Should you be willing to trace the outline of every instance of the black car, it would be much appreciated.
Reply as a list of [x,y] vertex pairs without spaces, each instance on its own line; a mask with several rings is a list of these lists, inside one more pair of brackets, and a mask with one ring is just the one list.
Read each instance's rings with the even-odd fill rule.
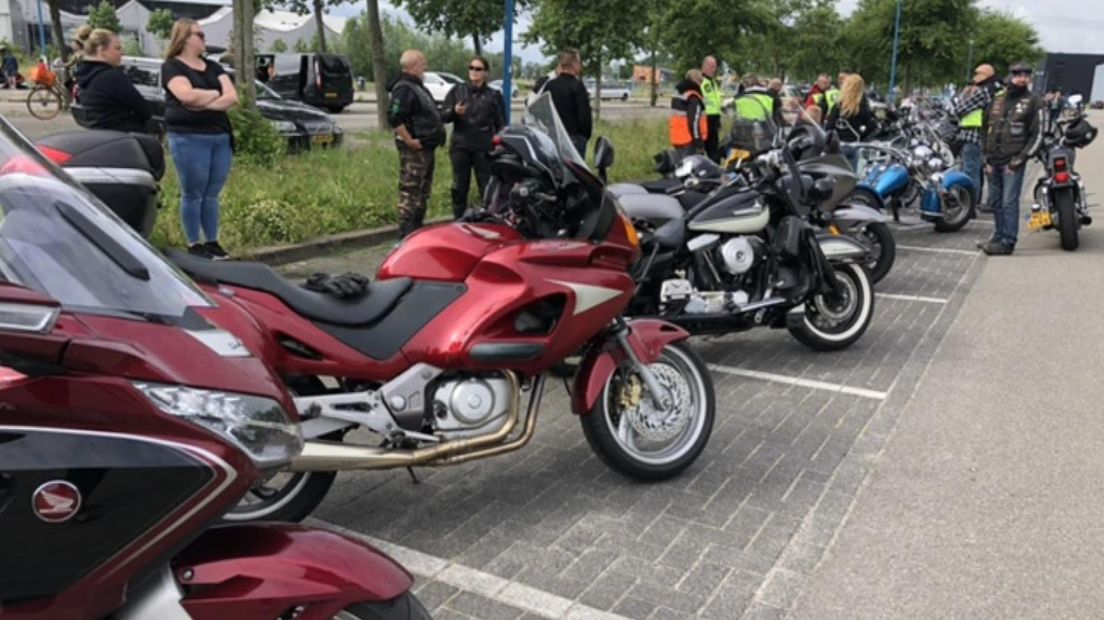
[[[296,152],[306,150],[314,146],[337,146],[342,142],[343,131],[329,115],[303,103],[286,100],[262,83],[256,82],[257,99],[256,107],[288,141],[289,151]],[[152,123],[159,133],[164,133],[164,117],[165,103],[160,76],[162,61],[158,59],[125,57],[119,70],[124,71],[153,109]],[[73,103],[71,110],[74,118],[79,125],[87,127],[83,109],[80,104],[79,99]]]
[[347,58],[342,55],[317,53],[311,54],[282,54],[258,54],[259,66],[265,65],[267,77],[266,84],[286,99],[299,101],[327,110],[332,113],[339,113],[354,101],[354,87],[351,66]]

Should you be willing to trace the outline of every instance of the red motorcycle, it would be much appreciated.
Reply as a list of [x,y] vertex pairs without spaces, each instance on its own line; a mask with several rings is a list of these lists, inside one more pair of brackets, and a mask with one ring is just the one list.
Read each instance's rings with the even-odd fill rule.
[[[214,320],[271,363],[295,393],[306,444],[288,472],[270,478],[226,518],[300,520],[316,507],[332,484],[337,471],[450,465],[518,450],[533,437],[548,372],[568,357],[583,352],[570,398],[591,448],[612,469],[635,479],[660,480],[679,474],[703,452],[713,425],[714,398],[711,378],[702,360],[683,342],[689,334],[676,326],[656,320],[623,321],[620,316],[635,292],[628,268],[640,255],[634,227],[574,150],[546,98],[544,124],[508,128],[498,138],[491,206],[476,219],[428,228],[409,236],[385,261],[362,295],[347,300],[291,284],[260,263],[214,262],[179,252],[168,255],[221,306],[244,309]],[[375,432],[372,444],[352,443],[346,433],[357,427]],[[604,141],[602,170],[612,162],[612,147]],[[524,414],[521,400],[530,396]]]
[[220,308],[115,217],[35,151],[4,120],[0,124],[0,550],[0,616],[7,618],[425,618],[429,616],[410,592],[412,576],[378,550],[334,533],[294,525],[240,524],[206,529],[261,480],[296,457],[303,444],[292,399],[268,366],[215,324],[233,308]]

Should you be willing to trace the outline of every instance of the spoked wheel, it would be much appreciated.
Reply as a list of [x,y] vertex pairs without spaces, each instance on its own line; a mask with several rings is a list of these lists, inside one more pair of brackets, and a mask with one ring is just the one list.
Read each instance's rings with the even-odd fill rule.
[[432,620],[431,615],[413,593],[407,592],[389,601],[379,602],[364,602],[354,604],[335,615],[333,620]]
[[40,120],[50,120],[56,117],[60,112],[62,108],[62,101],[60,95],[55,89],[41,85],[33,88],[28,95],[26,103],[28,110],[32,116]]
[[658,360],[648,366],[664,391],[665,407],[657,406],[642,378],[629,367],[621,367],[610,376],[595,407],[580,419],[585,436],[595,453],[611,468],[626,476],[640,480],[661,480],[675,476],[691,465],[704,449],[712,430],[715,408],[712,379],[703,361],[684,343],[672,343],[664,348]]
[[962,229],[973,215],[975,206],[975,200],[974,195],[970,188],[959,185],[948,190],[943,196],[942,217],[935,221],[935,230],[939,232],[954,232]]
[[876,283],[882,280],[890,271],[895,261],[895,254],[896,246],[894,237],[888,225],[883,222],[873,222],[851,228],[850,234],[861,236],[864,243],[870,250],[871,260],[865,263],[871,282]]
[[859,339],[866,330],[872,318],[874,301],[870,280],[863,266],[852,263],[832,265],[841,289],[839,295],[818,294],[813,300],[806,302],[803,315],[798,322],[790,324],[788,328],[793,337],[810,348],[819,351],[832,351],[845,349]]

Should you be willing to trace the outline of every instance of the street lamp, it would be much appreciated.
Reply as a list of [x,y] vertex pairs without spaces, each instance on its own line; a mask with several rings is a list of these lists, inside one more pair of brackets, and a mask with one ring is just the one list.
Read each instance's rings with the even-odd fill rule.
[[897,0],[896,11],[893,46],[892,53],[890,82],[888,97],[889,104],[893,105],[895,101],[896,74],[900,34],[901,12],[903,0]]
[[513,87],[513,56],[512,52],[514,12],[514,0],[505,0],[505,18],[503,76],[504,117],[507,125],[511,120],[511,107]]

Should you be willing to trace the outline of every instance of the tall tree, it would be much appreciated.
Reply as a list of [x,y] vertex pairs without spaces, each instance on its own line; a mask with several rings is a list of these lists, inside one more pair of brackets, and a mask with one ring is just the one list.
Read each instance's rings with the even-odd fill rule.
[[151,13],[145,29],[159,39],[166,40],[171,36],[171,30],[175,20],[172,12],[168,9],[158,9]]
[[115,6],[108,0],[102,0],[101,3],[90,10],[88,16],[88,25],[94,28],[101,28],[117,33],[120,31],[120,22],[116,12]]
[[579,49],[584,65],[584,73],[596,77],[596,96],[595,117],[600,116],[602,63],[629,58],[633,49],[642,45],[646,39],[644,25],[626,18],[639,10],[639,3],[634,0],[604,0],[598,3],[591,0],[543,0],[535,6],[532,25],[522,39],[528,43],[541,42],[542,50],[548,55],[554,55],[561,49],[571,47]]
[[[70,52],[69,46],[65,40],[60,15],[60,0],[47,0],[51,23],[53,42],[58,49],[60,55],[63,60],[68,60]],[[47,50],[42,50],[43,55],[48,54]]]
[[[503,0],[397,0],[397,4],[405,8],[419,27],[430,32],[438,32],[451,37],[465,38],[470,37],[474,45],[475,53],[482,55],[482,44],[494,34],[503,28],[504,4]],[[515,13],[519,12],[529,4],[528,0],[520,0],[515,3]]]
[[377,127],[382,130],[388,127],[387,110],[390,104],[387,84],[388,80],[384,50],[384,45],[378,0],[366,0],[367,5],[368,27],[371,51],[373,74],[373,80],[376,93],[377,111]]
[[712,55],[725,64],[736,65],[740,59],[741,41],[766,27],[770,22],[769,6],[761,0],[684,0],[669,4],[662,18],[663,28],[661,35],[664,46],[675,58],[676,67],[680,72],[700,65],[705,56]]
[[268,10],[280,8],[292,11],[299,15],[313,14],[315,21],[318,52],[327,53],[327,42],[325,30],[324,16],[327,8],[342,4],[350,0],[261,0],[261,5]]
[[[956,65],[962,69],[958,72],[964,76],[968,70],[972,73],[972,67],[966,67],[967,63],[977,64],[986,63],[992,64],[998,72],[1003,72],[1012,64],[1020,61],[1031,63],[1041,60],[1045,54],[1039,42],[1039,37],[1033,26],[1009,14],[984,9],[978,18],[977,25],[972,37],[973,45],[972,58],[968,47],[961,50],[962,62]],[[1037,87],[1046,86],[1041,84]]]
[[236,75],[241,77],[235,81],[243,107],[251,107],[255,101],[255,80],[246,78],[256,74],[255,62],[254,20],[256,7],[253,0],[233,0],[233,29],[231,43],[234,67]]

